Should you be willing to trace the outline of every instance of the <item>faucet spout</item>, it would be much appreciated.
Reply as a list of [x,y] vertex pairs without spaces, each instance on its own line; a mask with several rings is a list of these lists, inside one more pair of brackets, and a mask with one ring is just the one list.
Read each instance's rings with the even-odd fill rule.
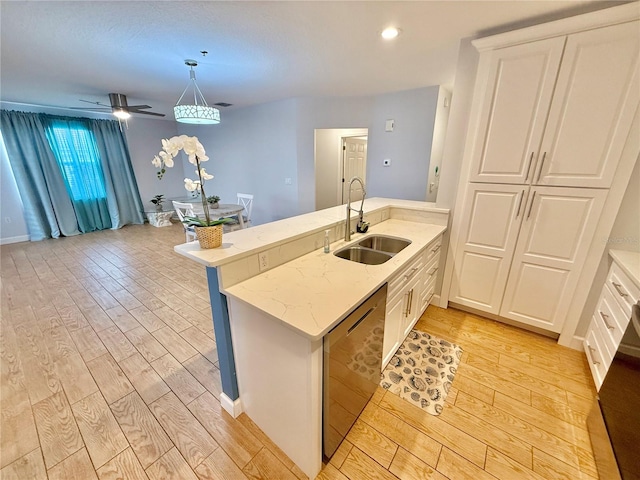
[[361,205],[359,210],[358,229],[359,230],[361,226],[365,224],[363,220],[363,208],[364,202],[366,195],[366,191],[365,186],[363,181],[360,177],[354,176],[349,183],[347,204],[346,207],[345,234],[345,241],[351,241],[351,234],[350,213],[352,209],[351,206],[351,196],[352,186],[355,181],[359,182],[362,188],[362,198]]

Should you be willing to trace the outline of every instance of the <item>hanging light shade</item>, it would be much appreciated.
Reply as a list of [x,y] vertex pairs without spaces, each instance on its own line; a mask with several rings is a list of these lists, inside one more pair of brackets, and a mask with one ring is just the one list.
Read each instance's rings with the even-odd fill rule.
[[[194,60],[187,59],[184,63],[190,67],[190,80],[188,84],[174,107],[174,113],[176,121],[183,123],[196,124],[220,124],[220,113],[218,109],[208,105],[202,93],[197,85],[194,68],[198,63]],[[190,91],[190,93],[185,100],[185,95]],[[184,103],[180,103],[184,100]]]

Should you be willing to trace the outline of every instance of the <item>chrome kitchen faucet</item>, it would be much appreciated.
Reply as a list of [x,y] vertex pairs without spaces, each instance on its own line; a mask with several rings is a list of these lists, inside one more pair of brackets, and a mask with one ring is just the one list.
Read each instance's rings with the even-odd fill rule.
[[348,195],[348,199],[346,207],[345,236],[345,241],[351,241],[351,236],[350,211],[353,210],[350,206],[351,202],[351,193],[352,185],[356,180],[361,184],[362,188],[362,198],[361,205],[359,211],[359,217],[356,229],[361,233],[366,233],[369,227],[368,223],[363,221],[363,207],[366,194],[365,186],[363,180],[359,177],[355,176],[349,181]]

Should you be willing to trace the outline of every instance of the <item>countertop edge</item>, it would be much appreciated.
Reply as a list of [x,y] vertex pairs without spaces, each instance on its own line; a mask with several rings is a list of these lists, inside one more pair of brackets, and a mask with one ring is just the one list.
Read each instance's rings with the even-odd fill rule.
[[620,250],[609,250],[609,254],[615,262],[634,283],[640,289],[640,252]]

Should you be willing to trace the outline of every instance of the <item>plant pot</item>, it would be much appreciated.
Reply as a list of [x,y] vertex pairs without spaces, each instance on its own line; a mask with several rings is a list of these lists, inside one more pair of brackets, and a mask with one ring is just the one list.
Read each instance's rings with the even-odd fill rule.
[[201,249],[208,249],[220,247],[222,244],[222,238],[223,230],[222,225],[217,225],[215,226],[211,226],[203,227],[195,226],[195,230]]
[[154,208],[156,208],[156,212],[163,212],[163,206],[159,204]]
[[219,203],[217,202],[213,203],[209,203],[209,204],[212,209],[216,209],[219,208]]

